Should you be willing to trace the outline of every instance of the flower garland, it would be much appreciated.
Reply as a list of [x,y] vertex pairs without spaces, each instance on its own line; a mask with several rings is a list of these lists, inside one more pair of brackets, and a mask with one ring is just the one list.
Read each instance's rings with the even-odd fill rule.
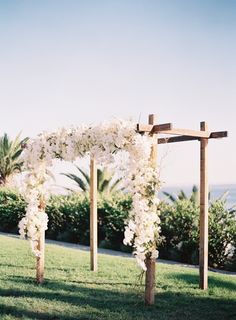
[[[47,229],[48,217],[44,210],[48,196],[48,182],[50,178],[47,168],[52,166],[54,158],[69,161],[73,161],[77,158],[83,157],[89,154],[102,166],[107,166],[111,163],[116,164],[122,173],[127,186],[132,196],[132,207],[126,224],[125,231],[124,244],[133,246],[135,256],[139,266],[146,271],[145,259],[148,257],[155,259],[158,255],[156,248],[160,230],[159,226],[160,222],[157,208],[158,204],[157,193],[159,184],[157,171],[152,166],[150,162],[151,147],[153,142],[150,136],[137,133],[135,123],[117,120],[110,123],[106,123],[96,126],[81,126],[77,128],[72,128],[67,130],[63,128],[54,133],[44,133],[40,135],[35,139],[31,139],[23,153],[24,168],[27,172],[24,181],[24,192],[27,203],[27,208],[25,217],[19,222],[19,231],[22,237],[27,236],[31,243],[32,249],[35,255],[39,257],[38,242],[41,232]],[[122,152],[126,153],[123,163],[117,158]]]

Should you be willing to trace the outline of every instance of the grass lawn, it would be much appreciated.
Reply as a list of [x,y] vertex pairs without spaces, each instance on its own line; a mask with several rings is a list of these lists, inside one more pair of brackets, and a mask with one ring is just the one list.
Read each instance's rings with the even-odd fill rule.
[[209,283],[209,290],[205,292],[198,289],[198,270],[174,265],[157,264],[157,278],[156,301],[154,306],[145,307],[143,301],[143,286],[138,278],[140,272],[133,259],[103,255],[99,255],[99,270],[96,274],[89,270],[89,253],[52,245],[46,245],[46,279],[44,285],[38,286],[34,283],[35,271],[35,260],[31,253],[28,242],[0,235],[0,320],[27,319],[108,319],[156,319],[160,320],[165,319],[202,319],[218,319],[222,320],[231,319],[236,319],[236,277],[217,274],[210,272]]

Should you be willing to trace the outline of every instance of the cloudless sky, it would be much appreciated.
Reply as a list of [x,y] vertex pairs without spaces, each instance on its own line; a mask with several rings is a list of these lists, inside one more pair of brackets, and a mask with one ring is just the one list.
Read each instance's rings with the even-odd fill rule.
[[[7,132],[13,137],[21,130],[23,136],[35,136],[43,130],[51,131],[62,126],[79,125],[83,123],[95,123],[115,117],[124,118],[132,118],[136,121],[146,122],[149,113],[157,113],[159,123],[172,122],[176,127],[198,129],[200,121],[207,121],[212,131],[229,130],[228,139],[211,140],[209,148],[209,183],[236,183],[236,16],[236,0],[171,0],[167,1],[149,0],[46,0],[37,1],[23,0],[0,0],[0,134]],[[161,176],[167,185],[190,185],[199,181],[199,141],[160,146]]]

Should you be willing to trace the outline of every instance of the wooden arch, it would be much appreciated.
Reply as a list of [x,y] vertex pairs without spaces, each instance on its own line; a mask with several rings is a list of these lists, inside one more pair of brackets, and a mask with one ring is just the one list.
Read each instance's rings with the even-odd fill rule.
[[[173,127],[172,123],[157,124],[157,119],[154,114],[150,114],[148,120],[148,124],[137,124],[137,130],[140,134],[149,133],[149,135],[154,137],[154,142],[152,148],[150,163],[154,166],[157,166],[157,149],[159,144],[163,144],[196,140],[200,141],[200,232],[199,255],[199,288],[205,290],[208,288],[208,140],[213,139],[224,138],[228,136],[228,131],[222,131],[212,132],[208,130],[207,122],[200,122],[200,131],[185,129],[177,129]],[[98,267],[97,258],[97,173],[96,160],[91,158],[90,163],[90,267],[91,271],[97,271]],[[151,259],[146,259],[146,264],[147,270],[145,274],[145,303],[149,305],[154,303],[155,291],[155,269],[156,261]],[[40,257],[37,257],[36,276],[37,283],[42,283],[44,280],[44,261],[45,239],[45,233],[43,230],[39,242],[38,249],[41,253]],[[167,137],[162,138],[158,138],[158,134],[167,135]]]

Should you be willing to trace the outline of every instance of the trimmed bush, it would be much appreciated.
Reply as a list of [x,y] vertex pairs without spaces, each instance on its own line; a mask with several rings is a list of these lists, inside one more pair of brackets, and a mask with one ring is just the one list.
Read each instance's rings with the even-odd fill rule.
[[[179,200],[172,204],[162,202],[160,206],[162,235],[159,249],[161,258],[196,264],[198,263],[199,232],[198,228],[199,222],[199,205],[187,199]],[[87,196],[83,194],[76,195],[60,196],[53,196],[47,204],[46,211],[49,217],[49,225],[46,233],[46,237],[52,239],[89,245],[89,200]],[[210,204],[209,213],[209,264],[214,267],[236,270],[236,251],[233,250],[236,246],[236,223],[235,212],[226,209],[226,202],[223,200],[217,200]],[[127,195],[117,194],[116,196],[99,198],[98,203],[98,233],[99,245],[102,247],[125,251],[130,251],[132,249],[123,245],[124,231],[124,221],[127,219],[129,210],[131,206],[131,198]],[[15,191],[2,188],[0,191],[0,231],[18,233],[18,222],[24,216],[26,204],[22,197]]]
[[[164,240],[160,246],[160,258],[175,260],[187,263],[198,264],[199,253],[199,205],[187,199],[178,200],[172,204],[161,203],[161,227]],[[235,212],[227,209],[225,200],[217,200],[209,204],[209,265],[216,268],[228,268],[235,269],[236,253],[234,249],[236,246],[236,219]]]
[[19,194],[17,191],[4,188],[0,188],[0,231],[13,233],[17,233],[18,231],[18,224],[22,217],[24,217],[26,204],[24,200]]
[[187,199],[178,200],[172,204],[161,203],[160,209],[161,213],[161,232],[164,239],[160,245],[159,249],[161,258],[169,259],[194,264],[198,262],[198,237],[199,239],[198,224],[199,208],[195,203]]
[[[89,216],[90,208],[88,196],[78,195],[62,196],[55,196],[51,198],[46,208],[46,211],[49,217],[49,226],[46,235],[49,238],[59,240],[89,245]],[[127,196],[119,195],[115,197],[100,198],[98,201],[98,238],[100,246],[119,250],[123,248],[124,226],[124,220],[128,217],[128,213],[131,206],[131,199]]]
[[235,260],[236,262],[236,253],[234,249],[236,246],[236,218],[235,211],[226,209],[226,200],[215,200],[211,205],[209,211],[209,264],[214,267],[223,268],[227,266],[230,267],[232,261],[232,266]]

